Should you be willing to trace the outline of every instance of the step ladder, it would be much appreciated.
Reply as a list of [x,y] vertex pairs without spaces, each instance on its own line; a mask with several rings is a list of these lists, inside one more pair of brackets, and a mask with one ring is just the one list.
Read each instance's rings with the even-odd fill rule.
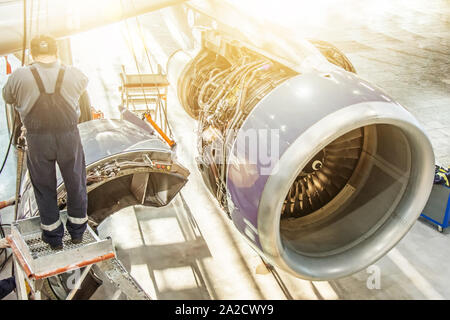
[[158,66],[158,73],[154,74],[128,74],[125,70],[125,68],[122,64],[122,73],[120,73],[121,85],[119,88],[121,94],[122,104],[126,109],[136,113],[142,113],[152,110],[155,114],[158,110],[161,105],[165,112],[167,111],[167,99],[169,83],[166,75],[163,74],[161,66]]
[[[48,244],[44,243],[41,239],[40,217],[38,216],[14,222],[11,226],[11,233],[7,238],[12,250],[15,273],[17,295],[19,300],[28,300],[26,283],[34,294],[36,300],[41,299],[41,292],[43,281],[47,278],[78,269],[84,268],[80,275],[72,286],[66,300],[72,299],[93,266],[97,264],[97,271],[104,273],[111,282],[117,283],[117,287],[130,299],[149,299],[145,293],[117,259],[111,238],[100,239],[88,225],[81,244],[73,244],[67,230],[63,235],[63,250],[52,250]],[[67,215],[60,214],[64,224],[67,219]]]
[[[127,74],[122,64],[122,73],[120,73],[120,77],[122,84],[119,88],[122,100],[120,108],[133,113],[139,118],[147,121],[169,145],[172,148],[175,144],[172,132],[167,118],[168,114],[167,107],[167,102],[168,88],[170,84],[166,76],[162,71],[162,67],[158,64],[158,73],[154,74]],[[121,110],[122,115],[125,113]],[[122,118],[127,119],[122,116]]]

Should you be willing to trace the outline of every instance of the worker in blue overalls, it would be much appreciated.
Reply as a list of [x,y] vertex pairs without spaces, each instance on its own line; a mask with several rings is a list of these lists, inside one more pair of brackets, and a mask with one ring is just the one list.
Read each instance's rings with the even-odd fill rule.
[[42,35],[31,40],[31,53],[34,61],[31,65],[20,68],[11,74],[3,90],[4,101],[15,106],[26,129],[27,155],[27,166],[41,218],[42,240],[55,250],[59,250],[63,248],[64,227],[60,219],[56,188],[57,187],[56,168],[57,163],[67,191],[67,203],[68,219],[66,226],[73,243],[81,243],[87,223],[87,202],[85,158],[77,125],[80,114],[79,99],[86,89],[88,81],[87,77],[75,67],[62,65],[57,58],[57,45],[55,39],[49,36]]

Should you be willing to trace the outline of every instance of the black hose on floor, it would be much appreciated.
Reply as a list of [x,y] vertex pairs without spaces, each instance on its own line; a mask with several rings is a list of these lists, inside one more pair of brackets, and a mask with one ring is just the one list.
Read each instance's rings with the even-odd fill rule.
[[0,169],[0,174],[1,174],[3,170],[6,163],[7,159],[9,155],[10,150],[12,143],[13,138],[14,138],[16,119],[16,114],[14,117],[11,133],[11,137],[10,138],[8,147],[2,165]]

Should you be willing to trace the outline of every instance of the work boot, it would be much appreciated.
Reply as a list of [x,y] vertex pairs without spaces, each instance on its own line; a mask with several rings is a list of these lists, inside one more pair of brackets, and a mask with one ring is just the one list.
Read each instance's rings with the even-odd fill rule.
[[42,231],[42,235],[41,237],[43,242],[47,243],[51,248],[53,250],[62,250],[63,248],[63,241],[62,241],[64,234],[64,228],[63,224],[60,224],[57,228],[51,231],[43,230]]
[[82,243],[83,239],[83,235],[80,236],[76,238],[72,237],[71,240],[72,243],[74,244],[78,244]]
[[44,232],[42,232],[41,238],[43,242],[47,243],[53,251],[54,250],[62,250],[63,248],[63,244],[62,239],[58,238],[51,238],[46,236]]
[[74,223],[70,221],[70,216],[68,220],[66,223],[66,228],[69,233],[71,236],[71,240],[73,244],[80,244],[83,240],[83,235],[86,230],[87,226],[87,222],[86,222],[79,224]]

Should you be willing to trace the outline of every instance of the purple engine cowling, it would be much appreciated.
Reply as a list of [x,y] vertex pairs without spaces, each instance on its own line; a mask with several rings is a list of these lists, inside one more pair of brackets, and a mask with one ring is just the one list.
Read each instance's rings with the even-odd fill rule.
[[[237,229],[248,241],[254,249],[270,263],[304,279],[327,280],[346,276],[363,269],[386,254],[410,229],[425,205],[431,190],[434,171],[434,155],[430,142],[417,120],[400,105],[379,89],[356,75],[337,67],[325,72],[312,71],[287,77],[274,88],[266,91],[241,122],[235,120],[239,112],[232,120],[237,130],[231,131],[216,129],[215,142],[227,150],[225,170],[213,165],[211,172],[225,172],[224,190],[209,188],[231,217]],[[209,119],[221,117],[229,101],[234,101],[232,94],[243,87],[236,79],[253,79],[252,76],[233,76],[237,68],[220,61],[222,70],[215,70],[198,57],[190,61],[185,54],[176,53],[169,62],[169,78],[178,85],[177,92],[181,103],[190,115],[199,119],[201,128],[207,133],[215,123]],[[203,104],[207,92],[211,92],[209,101],[218,102],[215,109],[208,105],[209,118],[204,116],[205,112],[197,103],[197,95]],[[204,85],[196,78],[202,72],[213,74]],[[199,145],[204,148],[207,135],[199,133]],[[204,174],[205,184],[214,186],[214,180]],[[219,85],[233,82],[237,84],[224,89]],[[194,87],[198,82],[201,86],[197,92]],[[223,82],[213,80],[225,77]]]

